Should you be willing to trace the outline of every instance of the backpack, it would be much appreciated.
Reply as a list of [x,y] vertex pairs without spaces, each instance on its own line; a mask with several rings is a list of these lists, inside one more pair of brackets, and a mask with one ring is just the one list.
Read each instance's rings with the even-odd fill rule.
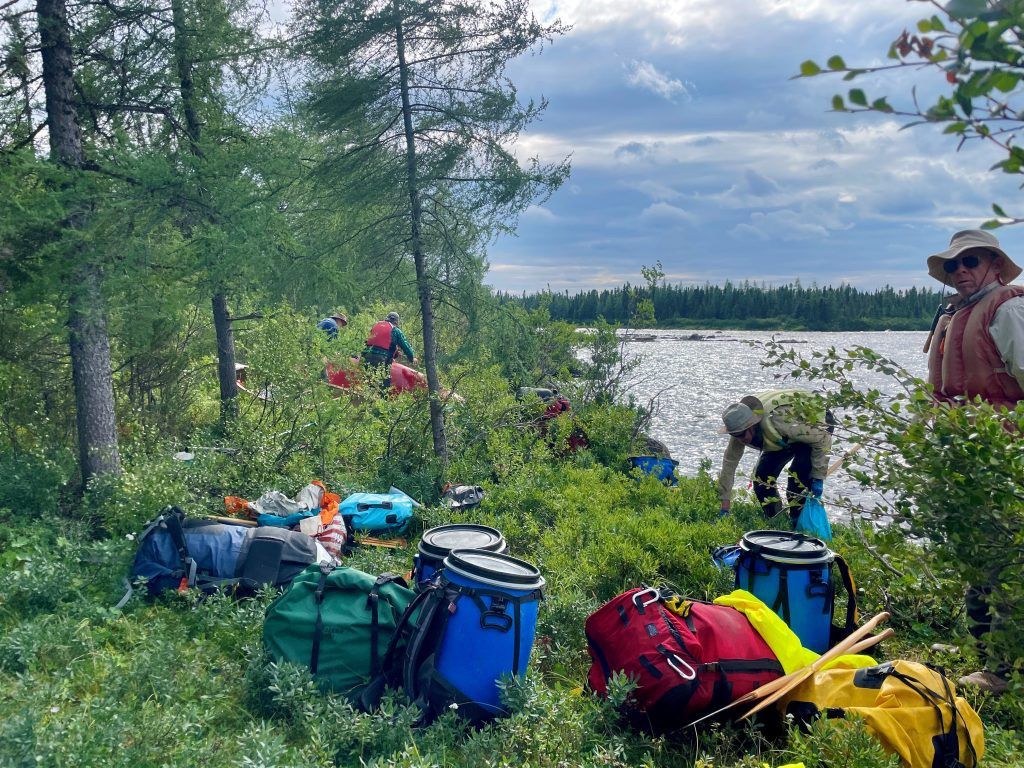
[[349,496],[339,505],[339,510],[350,530],[373,533],[400,534],[405,533],[413,516],[414,500],[403,492],[381,494],[356,493]]
[[783,674],[782,667],[766,643],[741,612],[729,607],[688,600],[651,588],[635,588],[617,596],[588,617],[584,625],[592,663],[588,677],[589,688],[606,697],[608,680],[618,670],[637,682],[624,713],[635,726],[658,734],[684,725],[701,714],[723,706]]
[[783,697],[778,707],[805,727],[818,717],[843,718],[850,714],[859,716],[888,752],[897,754],[911,768],[975,768],[984,757],[984,736],[982,723],[977,713],[964,699],[956,696],[955,687],[941,669],[910,661],[896,660],[873,667],[855,670],[835,668],[820,672]]
[[[319,557],[316,545],[308,536],[293,531],[236,525],[216,520],[186,518],[181,508],[169,506],[145,528],[138,538],[138,546],[130,574],[131,581],[145,577],[149,596],[154,597],[169,589],[196,588],[207,594],[229,586],[240,592],[253,592],[262,585],[283,586]],[[119,605],[123,607],[132,591],[131,585]]]
[[306,667],[322,686],[355,699],[370,680],[383,672],[385,656],[403,616],[416,595],[401,577],[388,573],[376,577],[352,568],[322,564],[309,567],[293,580],[290,588],[267,607],[263,636],[265,649],[275,661],[293,663]]

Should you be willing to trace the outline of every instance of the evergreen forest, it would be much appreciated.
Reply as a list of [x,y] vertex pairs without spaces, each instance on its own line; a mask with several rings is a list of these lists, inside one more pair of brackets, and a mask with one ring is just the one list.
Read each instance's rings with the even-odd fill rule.
[[500,294],[501,301],[515,302],[528,309],[545,306],[553,318],[582,325],[593,324],[599,317],[616,324],[637,327],[638,313],[648,301],[656,322],[644,321],[643,327],[682,328],[729,328],[807,330],[813,331],[926,330],[943,298],[942,292],[922,288],[861,290],[848,285],[804,287],[798,282],[786,285],[772,286],[745,282],[719,285],[677,285],[657,284],[640,287],[628,285],[608,290],[592,290],[571,294],[569,290],[517,296]]

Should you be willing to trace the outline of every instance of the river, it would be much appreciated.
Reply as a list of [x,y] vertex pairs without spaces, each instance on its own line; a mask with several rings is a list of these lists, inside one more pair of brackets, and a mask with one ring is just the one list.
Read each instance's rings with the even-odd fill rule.
[[[703,458],[711,461],[713,474],[717,475],[728,438],[718,433],[724,408],[741,397],[781,386],[773,376],[782,370],[762,368],[762,352],[744,341],[769,341],[773,336],[803,355],[833,347],[841,349],[856,346],[867,346],[923,378],[926,374],[926,357],[922,352],[926,332],[808,332],[719,331],[687,330],[631,330],[630,334],[656,337],[650,341],[628,341],[623,345],[627,357],[637,356],[641,361],[631,380],[630,392],[642,403],[657,397],[650,434],[668,446],[683,475],[695,475]],[[824,501],[842,493],[863,508],[872,508],[877,497],[861,487],[841,469],[826,481]],[[886,391],[894,391],[894,385],[884,376],[858,370],[853,376],[854,381]],[[758,452],[747,450],[737,475],[737,490],[752,471]],[[832,452],[833,461],[850,447],[837,439]],[[782,385],[811,388],[812,384],[791,378]]]

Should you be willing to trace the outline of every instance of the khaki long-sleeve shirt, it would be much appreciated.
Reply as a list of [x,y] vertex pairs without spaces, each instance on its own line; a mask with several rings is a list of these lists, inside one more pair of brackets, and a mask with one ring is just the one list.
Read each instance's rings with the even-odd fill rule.
[[[787,444],[803,443],[811,446],[811,478],[825,480],[828,468],[828,455],[831,448],[832,436],[823,425],[813,425],[786,418],[792,411],[792,405],[782,405],[765,415],[763,419],[770,419],[772,427],[783,437]],[[718,487],[720,498],[723,504],[730,501],[737,467],[747,446],[738,439],[730,437],[723,459],[723,463],[718,480]],[[778,450],[766,444],[766,450]]]

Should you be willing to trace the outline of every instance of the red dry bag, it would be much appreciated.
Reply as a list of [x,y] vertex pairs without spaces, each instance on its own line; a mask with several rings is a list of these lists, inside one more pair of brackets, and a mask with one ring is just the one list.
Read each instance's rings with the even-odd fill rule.
[[658,734],[684,725],[702,714],[717,709],[782,675],[783,669],[769,647],[741,612],[726,606],[683,600],[651,588],[636,588],[619,595],[587,618],[585,626],[589,652],[593,661],[588,677],[589,686],[601,696],[607,695],[607,680],[618,670],[637,682],[629,701],[627,713],[635,724]]

